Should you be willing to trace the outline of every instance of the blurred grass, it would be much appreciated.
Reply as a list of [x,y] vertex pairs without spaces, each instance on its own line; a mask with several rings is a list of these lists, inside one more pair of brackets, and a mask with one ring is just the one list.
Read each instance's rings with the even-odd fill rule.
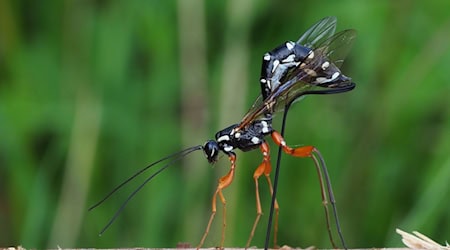
[[[259,93],[258,79],[262,54],[286,40],[295,39],[318,19],[330,15],[338,16],[338,30],[353,28],[358,30],[358,39],[342,70],[356,81],[358,87],[350,93],[332,96],[312,96],[295,105],[289,113],[286,138],[291,145],[315,144],[326,158],[334,187],[344,233],[349,247],[384,247],[401,245],[393,229],[417,230],[442,243],[450,237],[450,185],[450,85],[448,76],[450,61],[450,29],[449,4],[444,1],[301,1],[223,1],[69,1],[41,3],[32,1],[0,1],[0,246],[21,245],[29,248],[60,247],[173,247],[179,240],[197,244],[206,225],[217,178],[226,173],[229,165],[225,156],[214,166],[209,166],[200,152],[191,155],[156,178],[133,199],[112,227],[100,238],[97,234],[132,190],[144,180],[144,176],[97,209],[87,214],[88,207],[137,170],[151,162],[185,147],[202,143],[217,131],[239,120]],[[280,243],[295,246],[329,247],[316,175],[311,160],[294,159],[284,156],[278,198],[280,205]],[[244,246],[255,215],[254,186],[251,175],[262,158],[257,150],[245,154],[238,152],[237,180],[225,191],[228,211],[227,246]],[[264,214],[252,244],[262,247],[269,206],[268,191],[265,182],[261,181]],[[214,227],[206,242],[207,247],[220,243],[220,209]]]

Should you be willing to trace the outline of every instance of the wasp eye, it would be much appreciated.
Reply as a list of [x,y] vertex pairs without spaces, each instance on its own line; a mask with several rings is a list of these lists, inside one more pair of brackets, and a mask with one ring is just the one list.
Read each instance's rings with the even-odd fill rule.
[[216,141],[210,140],[206,142],[203,147],[203,150],[209,163],[212,163],[216,161],[220,149]]

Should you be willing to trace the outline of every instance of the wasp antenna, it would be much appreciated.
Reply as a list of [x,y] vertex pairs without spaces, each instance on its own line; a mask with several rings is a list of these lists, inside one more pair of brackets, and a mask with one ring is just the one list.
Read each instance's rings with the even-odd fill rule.
[[[155,162],[154,162],[147,166],[143,168],[127,179],[116,187],[110,192],[102,199],[90,207],[89,207],[88,211],[90,211],[102,204],[105,201],[118,190],[121,188],[136,177],[144,172],[153,166],[163,161],[167,160],[171,158],[176,157],[177,161],[179,159],[181,154],[181,157],[186,155],[194,151],[202,149],[202,145],[196,145],[198,146],[191,147],[172,154],[165,157]],[[171,163],[175,162],[176,161],[171,161]]]
[[90,209],[94,208],[109,197],[113,193],[122,186],[138,175],[152,166],[160,162],[168,159],[173,158],[172,160],[163,166],[150,176],[132,192],[122,204],[109,221],[100,232],[99,235],[100,236],[105,232],[116,219],[123,210],[128,203],[147,183],[164,170],[185,156],[195,151],[200,150],[204,147],[200,145],[191,147],[173,154],[163,158],[155,162],[144,168],[121,184],[108,194],[104,199]]

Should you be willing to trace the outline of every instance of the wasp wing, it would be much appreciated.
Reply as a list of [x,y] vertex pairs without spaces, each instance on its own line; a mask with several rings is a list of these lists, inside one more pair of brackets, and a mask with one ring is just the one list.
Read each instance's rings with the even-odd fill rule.
[[328,58],[332,62],[339,68],[342,64],[347,56],[356,38],[357,34],[356,30],[351,29],[347,29],[336,34],[323,41],[315,50],[314,50],[316,54],[318,52]]
[[[259,96],[253,105],[241,121],[239,128],[243,128],[247,126],[256,119],[263,117],[265,115],[283,111],[287,105],[296,101],[302,96],[309,94],[326,94],[343,92],[348,91],[354,88],[354,84],[351,79],[341,74],[338,68],[343,62],[351,47],[356,36],[356,30],[345,30],[329,37],[323,40],[314,40],[311,34],[318,29],[307,30],[311,33],[307,36],[302,36],[299,40],[305,41],[320,42],[314,50],[314,58],[308,61],[303,62],[291,70],[281,79],[281,83],[267,98],[263,100],[262,96]],[[328,61],[339,73],[339,77],[331,81],[326,82],[326,85],[322,85],[315,81],[316,77],[314,74],[319,71],[324,61]],[[330,29],[330,19],[322,19],[327,21],[319,22],[322,28],[318,35],[322,35],[322,39],[331,32],[323,32]]]
[[[322,42],[314,51],[314,59],[309,61],[304,66],[297,67],[286,75],[285,80],[267,99],[277,100],[272,110],[276,112],[283,111],[286,105],[296,101],[296,99],[307,94],[326,94],[343,92],[348,91],[354,88],[354,83],[351,82],[351,79],[341,74],[339,69],[349,52],[357,34],[355,30],[349,29],[335,34]],[[316,73],[321,71],[322,64],[326,61],[330,62],[329,70],[333,73],[333,69],[340,74],[336,79],[323,84],[313,79],[318,79],[308,74],[311,72]]]
[[[269,59],[264,59],[262,65],[262,71],[261,75],[271,75],[268,72],[268,68],[272,68],[272,74],[269,78],[265,77],[260,81],[263,97],[266,98],[279,87],[284,84],[280,78],[284,77],[286,79],[284,83],[289,79],[285,76],[291,75],[295,75],[297,70],[297,66],[293,66],[293,62],[289,63],[291,57],[294,56],[288,46],[289,42],[285,45],[281,45],[269,52]],[[297,62],[299,65],[303,64],[308,58],[306,57],[310,51],[313,51],[322,48],[329,51],[333,51],[338,48],[326,48],[335,41],[338,40],[335,34],[336,26],[337,21],[335,17],[327,17],[322,19],[309,28],[297,41],[297,48],[295,54],[295,58],[300,57],[300,53],[306,53],[306,55],[302,60]],[[272,54],[277,54],[280,58],[273,62],[269,62]],[[285,65],[281,66],[275,71],[275,63],[280,64],[280,61],[285,63]],[[346,55],[349,50],[347,50],[342,54]],[[333,62],[335,60],[331,59],[329,61]],[[323,51],[323,53],[328,51]]]
[[315,48],[317,44],[321,44],[322,42],[330,37],[335,33],[337,21],[336,17],[325,17],[309,28],[296,42],[301,45],[312,49]]

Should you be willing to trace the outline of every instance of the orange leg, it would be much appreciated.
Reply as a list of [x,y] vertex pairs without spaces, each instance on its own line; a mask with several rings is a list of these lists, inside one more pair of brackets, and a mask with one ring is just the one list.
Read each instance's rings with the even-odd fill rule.
[[328,176],[326,170],[323,158],[318,150],[313,146],[306,146],[295,148],[288,147],[283,137],[279,133],[275,131],[272,134],[272,138],[277,145],[281,146],[284,152],[290,155],[297,157],[305,158],[307,157],[313,159],[316,169],[318,174],[320,187],[321,189],[322,203],[324,207],[327,227],[328,232],[330,240],[334,248],[338,248],[334,242],[332,235],[330,223],[330,219],[328,207],[328,198],[325,187],[323,182],[323,178],[321,166],[326,175],[327,186],[330,197],[331,203],[333,207],[336,218],[336,222],[338,226],[339,234],[344,245],[345,245],[343,239],[337,219],[337,214],[336,210],[334,197],[331,189],[331,185],[328,180]]
[[223,221],[222,234],[220,248],[223,248],[225,238],[226,216],[226,200],[223,195],[222,190],[227,187],[231,184],[234,178],[235,170],[235,165],[236,157],[234,153],[229,154],[229,159],[231,163],[231,168],[227,175],[220,178],[217,188],[213,196],[212,201],[212,210],[208,224],[201,240],[197,248],[201,248],[208,234],[216,213],[216,205],[217,195],[219,195],[219,198],[223,206]]
[[[265,141],[260,147],[261,151],[263,154],[263,161],[258,167],[255,171],[253,177],[255,182],[256,192],[256,205],[257,215],[252,228],[249,238],[247,242],[246,247],[247,248],[249,247],[259,221],[262,214],[262,209],[260,201],[259,189],[259,185],[258,180],[260,176],[264,174],[268,183],[271,194],[273,194],[273,188],[270,179],[271,166],[270,161],[270,152],[268,144]],[[275,230],[274,237],[274,243],[276,246],[276,237],[278,229],[278,220],[279,208],[278,203],[275,199],[275,217],[274,232]]]

